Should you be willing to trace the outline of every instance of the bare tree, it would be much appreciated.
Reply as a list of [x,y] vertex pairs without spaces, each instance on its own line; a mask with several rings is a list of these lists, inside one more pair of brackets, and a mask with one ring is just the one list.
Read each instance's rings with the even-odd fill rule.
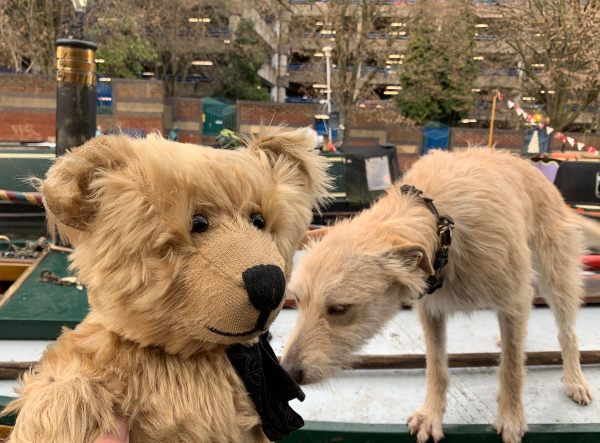
[[498,37],[499,44],[503,44],[516,54],[518,67],[523,76],[519,88],[522,95],[532,97],[548,115],[552,127],[561,130],[574,123],[587,108],[598,104],[598,92],[600,76],[600,0],[508,0],[498,7],[502,17],[493,22],[493,28]]
[[156,67],[159,75],[165,82],[168,95],[178,95],[180,87],[187,77],[193,66],[198,73],[212,71],[210,63],[217,52],[224,50],[224,41],[229,38],[228,18],[221,2],[214,0],[180,0],[169,2],[168,8],[163,0],[150,0],[144,1],[142,18],[144,36],[158,55],[158,61]]
[[0,55],[2,55],[2,63],[18,72],[36,72],[50,77],[54,71],[55,61],[55,42],[57,38],[68,36],[68,31],[75,19],[73,7],[70,2],[62,0],[0,0]]
[[[340,115],[341,126],[352,120],[351,115],[357,108],[359,101],[363,99],[378,98],[376,76],[395,75],[391,66],[387,65],[388,56],[401,31],[390,26],[394,20],[393,7],[379,2],[368,0],[339,0],[313,5],[319,13],[306,18],[303,25],[299,20],[294,20],[294,29],[290,29],[290,40],[300,36],[309,38],[300,38],[295,41],[304,45],[307,52],[320,52],[323,46],[331,46],[333,71],[331,80],[332,98]],[[321,58],[318,69],[325,75],[325,59]],[[344,131],[344,138],[348,137],[348,131]]]
[[[161,0],[94,0],[95,10],[90,12],[94,36],[99,45],[99,53],[111,63],[110,70],[119,75],[128,75],[132,71],[140,71],[143,66],[152,71],[164,81],[167,94],[171,96],[179,94],[189,74],[208,75],[212,72],[216,55],[224,51],[229,38],[229,28],[227,11],[218,0],[172,0],[168,2]],[[140,73],[132,72],[133,76]]]

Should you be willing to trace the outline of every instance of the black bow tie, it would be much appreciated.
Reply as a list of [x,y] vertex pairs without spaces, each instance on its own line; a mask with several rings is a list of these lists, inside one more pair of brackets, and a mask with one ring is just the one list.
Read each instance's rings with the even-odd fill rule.
[[242,380],[249,395],[262,421],[262,428],[265,435],[272,441],[280,440],[304,425],[303,419],[287,403],[296,397],[301,401],[305,399],[305,394],[298,385],[280,365],[268,341],[266,332],[255,346],[246,346],[239,344],[230,346],[227,350],[227,355],[232,365]]

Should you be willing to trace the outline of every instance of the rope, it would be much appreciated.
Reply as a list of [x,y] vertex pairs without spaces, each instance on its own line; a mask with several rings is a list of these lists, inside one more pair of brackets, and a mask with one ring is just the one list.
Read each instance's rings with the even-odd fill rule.
[[0,189],[0,200],[9,202],[14,203],[22,203],[34,205],[39,206],[43,205],[42,201],[42,197],[40,193],[30,192],[21,192],[4,190]]

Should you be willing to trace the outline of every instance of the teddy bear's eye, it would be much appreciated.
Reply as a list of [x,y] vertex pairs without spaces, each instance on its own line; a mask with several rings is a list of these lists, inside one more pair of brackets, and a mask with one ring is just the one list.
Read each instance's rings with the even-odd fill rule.
[[192,219],[192,232],[195,233],[201,233],[207,230],[209,225],[208,221],[204,216],[198,215],[194,215]]
[[250,219],[253,225],[257,228],[261,230],[265,230],[265,221],[262,215],[258,213],[255,213],[250,216]]

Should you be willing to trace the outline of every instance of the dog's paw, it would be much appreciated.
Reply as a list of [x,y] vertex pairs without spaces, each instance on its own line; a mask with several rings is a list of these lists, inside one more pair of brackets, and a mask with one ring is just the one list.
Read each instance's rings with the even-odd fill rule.
[[501,434],[504,443],[520,443],[524,435],[527,430],[527,426],[524,419],[523,414],[518,414],[500,413],[494,423],[494,426],[499,434]]
[[408,425],[411,435],[416,435],[418,443],[426,443],[431,437],[436,443],[445,438],[442,429],[442,414],[429,410],[419,409],[412,414],[408,419]]
[[567,395],[575,402],[581,405],[586,405],[590,404],[593,398],[590,387],[588,385],[585,381],[580,382],[565,382],[565,387]]

